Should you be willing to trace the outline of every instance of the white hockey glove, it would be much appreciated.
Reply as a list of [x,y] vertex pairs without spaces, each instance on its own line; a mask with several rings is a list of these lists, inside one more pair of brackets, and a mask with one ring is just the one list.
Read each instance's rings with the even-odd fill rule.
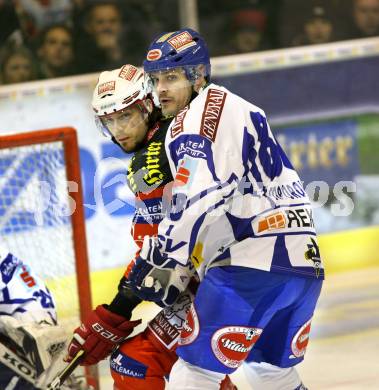
[[163,307],[172,305],[177,299],[180,294],[186,289],[192,277],[196,276],[196,271],[191,262],[184,266],[169,257],[163,257],[158,248],[158,239],[154,237],[145,236],[143,246],[134,266],[128,276],[129,282],[133,290],[141,299],[155,302]]
[[12,317],[8,316],[0,316],[1,328],[1,332],[16,346],[18,351],[22,353],[24,359],[28,362],[35,368],[37,376],[41,374],[50,366],[55,356],[61,352],[64,348],[69,335],[65,329],[58,325],[54,325],[43,323],[23,323]]

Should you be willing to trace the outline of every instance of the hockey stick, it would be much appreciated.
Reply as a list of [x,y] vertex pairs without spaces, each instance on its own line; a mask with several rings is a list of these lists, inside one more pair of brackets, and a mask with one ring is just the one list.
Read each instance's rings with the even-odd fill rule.
[[84,351],[80,349],[73,359],[66,367],[66,368],[59,373],[47,387],[47,390],[58,390],[65,381],[72,373],[75,370],[82,360],[84,356]]

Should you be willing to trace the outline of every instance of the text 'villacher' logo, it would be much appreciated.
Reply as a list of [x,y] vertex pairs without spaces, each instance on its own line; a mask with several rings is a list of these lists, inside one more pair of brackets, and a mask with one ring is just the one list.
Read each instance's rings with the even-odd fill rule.
[[249,353],[259,338],[262,332],[262,329],[256,328],[237,326],[231,326],[220,329],[216,332],[214,334],[212,338],[212,349],[217,359],[226,366],[230,368],[238,368]]

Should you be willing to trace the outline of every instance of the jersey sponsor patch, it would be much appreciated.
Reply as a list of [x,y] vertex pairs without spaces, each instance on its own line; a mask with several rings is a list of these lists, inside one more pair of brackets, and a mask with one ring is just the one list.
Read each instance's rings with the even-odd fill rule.
[[259,328],[236,326],[228,326],[220,329],[213,334],[211,342],[212,350],[216,357],[221,363],[230,368],[238,368],[247,356],[259,338],[263,330]]
[[154,319],[149,322],[148,326],[151,330],[156,336],[159,341],[168,349],[171,349],[176,343],[178,339],[180,333],[178,329],[168,321],[164,314],[161,311]]
[[222,112],[225,102],[226,96],[226,92],[216,89],[209,89],[207,95],[203,113],[202,118],[200,129],[200,134],[208,139],[213,142],[215,141],[218,127]]
[[189,106],[186,106],[184,109],[180,110],[178,114],[176,116],[172,127],[171,128],[170,132],[171,134],[171,138],[175,138],[178,135],[183,132],[183,122],[189,108]]
[[279,200],[288,199],[294,199],[307,198],[307,195],[304,189],[302,182],[300,181],[295,181],[291,183],[276,185],[274,185],[274,181],[270,186],[264,188],[266,196],[273,200],[274,202]]
[[131,65],[124,65],[121,69],[119,75],[119,77],[128,81],[131,81],[134,77],[138,70],[135,66]]
[[111,355],[110,365],[111,369],[117,373],[123,376],[127,376],[135,378],[142,379],[146,377],[146,373],[148,367],[142,363],[138,361],[133,359],[117,350]]
[[180,52],[192,46],[196,45],[196,43],[193,39],[191,35],[188,31],[185,31],[181,33],[169,39],[168,38],[168,43],[178,52]]
[[309,207],[303,206],[299,206],[297,207],[283,207],[278,210],[265,213],[256,218],[252,221],[252,225],[255,235],[259,235],[271,233],[281,233],[304,232],[314,231],[314,223],[312,211]]
[[167,176],[164,167],[162,167],[162,157],[164,153],[164,146],[162,141],[157,142],[150,142],[141,158],[144,162],[144,166],[136,170],[135,163],[136,159],[133,157],[129,165],[128,170],[127,178],[129,186],[133,192],[138,192],[149,193],[159,187]]
[[185,155],[183,159],[180,161],[173,185],[173,193],[179,192],[183,192],[187,190],[193,182],[199,161],[198,159],[195,159]]
[[147,57],[146,57],[148,61],[155,61],[161,58],[162,54],[161,50],[159,49],[152,49],[147,53]]
[[291,342],[291,348],[293,355],[290,355],[290,359],[299,358],[303,357],[305,354],[306,350],[309,340],[309,335],[311,327],[311,324],[312,318],[309,320],[303,325],[301,327],[298,331],[293,338]]
[[107,92],[114,91],[115,89],[115,81],[109,81],[104,83],[103,83],[98,86],[98,95],[101,95]]
[[199,135],[191,135],[179,138],[173,145],[175,149],[175,152],[177,160],[183,159],[184,154],[194,158],[198,158],[207,159],[207,156],[211,156],[211,143]]
[[193,303],[192,304],[187,315],[187,317],[180,335],[179,341],[179,345],[188,345],[194,342],[198,336],[200,329],[200,327],[197,313]]

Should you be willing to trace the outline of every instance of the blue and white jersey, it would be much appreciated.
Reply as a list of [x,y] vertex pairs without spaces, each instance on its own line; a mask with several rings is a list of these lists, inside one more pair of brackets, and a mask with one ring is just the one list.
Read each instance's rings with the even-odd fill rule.
[[222,87],[212,84],[207,87],[184,109],[180,111],[170,126],[166,139],[166,149],[173,175],[175,179],[173,189],[173,205],[159,226],[159,236],[163,253],[184,265],[190,258],[195,265],[201,278],[210,266],[232,265],[248,267],[272,272],[289,273],[312,278],[323,278],[324,274],[313,221],[310,202],[297,173],[270,130],[264,111]]
[[10,316],[16,318],[20,323],[43,322],[48,323],[52,325],[56,324],[56,314],[55,305],[51,294],[43,282],[34,274],[30,268],[19,259],[12,254],[4,247],[0,245],[0,329],[1,327],[1,316]]

